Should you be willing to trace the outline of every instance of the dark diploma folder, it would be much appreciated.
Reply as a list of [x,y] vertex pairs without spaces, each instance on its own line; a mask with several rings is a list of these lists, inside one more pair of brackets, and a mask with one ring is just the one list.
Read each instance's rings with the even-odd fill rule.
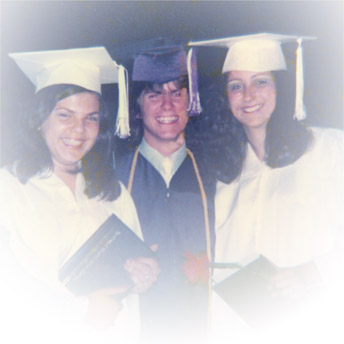
[[267,289],[270,278],[277,272],[277,268],[264,257],[261,256],[247,265],[242,267],[236,272],[224,280],[213,287],[220,297],[222,297],[237,314],[249,325],[255,328],[263,327],[274,321],[279,320],[291,310],[292,306],[291,302],[285,298],[281,297],[272,296]]
[[133,232],[114,214],[109,217],[87,241],[82,246],[59,270],[59,280],[77,296],[87,295],[95,291],[105,288],[111,288],[124,285],[132,285],[130,277],[127,271],[123,267],[127,259],[141,257],[154,257],[154,252]]

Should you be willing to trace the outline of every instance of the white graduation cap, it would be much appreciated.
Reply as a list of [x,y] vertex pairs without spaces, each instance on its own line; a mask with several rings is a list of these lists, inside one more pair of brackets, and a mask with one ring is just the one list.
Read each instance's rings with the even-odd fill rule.
[[92,47],[88,48],[68,49],[62,50],[40,51],[8,54],[14,60],[20,68],[36,87],[36,93],[40,90],[48,86],[60,84],[71,84],[79,86],[91,91],[101,93],[101,84],[119,83],[119,104],[116,128],[116,134],[121,137],[127,137],[129,134],[129,129],[127,71],[123,66],[118,65],[111,57],[105,47]]
[[281,47],[281,43],[294,42],[298,42],[298,47],[296,51],[296,90],[295,111],[294,118],[301,120],[306,119],[306,114],[303,102],[303,92],[304,88],[303,81],[303,70],[302,43],[303,39],[317,39],[314,37],[305,37],[267,33],[255,34],[218,39],[194,42],[190,42],[188,46],[207,46],[224,47],[229,49],[223,66],[222,73],[233,71],[246,71],[261,72],[281,70],[287,69],[283,52]]

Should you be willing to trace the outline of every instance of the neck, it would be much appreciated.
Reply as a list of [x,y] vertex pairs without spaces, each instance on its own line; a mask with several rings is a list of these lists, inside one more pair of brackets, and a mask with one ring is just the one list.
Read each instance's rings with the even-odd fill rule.
[[184,135],[180,135],[176,140],[157,141],[148,137],[147,138],[145,134],[144,138],[147,144],[156,150],[163,155],[167,157],[171,155],[183,146],[185,142],[185,138]]
[[265,128],[263,129],[259,128],[255,129],[249,128],[251,129],[244,128],[247,138],[257,156],[260,161],[263,161],[265,154],[265,144],[266,132]]
[[60,168],[55,165],[54,168],[54,173],[69,187],[73,194],[75,194],[75,193],[77,174],[71,172]]

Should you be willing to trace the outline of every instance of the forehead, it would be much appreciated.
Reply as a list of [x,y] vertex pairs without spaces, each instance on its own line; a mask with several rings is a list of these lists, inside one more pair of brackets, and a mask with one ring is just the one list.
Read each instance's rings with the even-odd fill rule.
[[99,97],[98,94],[91,92],[83,92],[79,93],[76,93],[68,96],[58,101],[55,106],[55,109],[63,108],[68,109],[70,109],[74,111],[89,111],[91,112],[96,110],[98,111],[100,107]]
[[153,83],[148,85],[144,88],[143,92],[147,93],[148,92],[153,92],[172,91],[179,90],[183,88],[187,88],[182,83],[177,81],[178,80],[174,80],[169,82],[161,84],[162,83]]
[[248,80],[253,79],[257,77],[263,76],[272,77],[272,73],[268,71],[269,72],[262,72],[244,71],[232,71],[228,73],[227,78],[228,81],[235,80]]

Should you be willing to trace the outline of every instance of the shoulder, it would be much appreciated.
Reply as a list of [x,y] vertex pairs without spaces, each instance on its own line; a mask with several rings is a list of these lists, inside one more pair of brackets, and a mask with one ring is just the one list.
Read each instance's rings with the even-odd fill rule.
[[344,152],[344,131],[338,129],[328,128],[311,127],[310,129],[313,136],[313,142],[311,146],[311,150],[318,152],[322,152],[330,156],[341,154]]
[[318,143],[331,144],[342,144],[344,140],[344,131],[339,129],[329,128],[311,127],[310,129],[316,142]]
[[124,217],[128,216],[132,216],[135,211],[135,206],[131,196],[127,190],[124,184],[120,181],[119,180],[120,191],[121,191],[119,196],[114,200],[113,201],[99,200],[102,204],[104,206],[109,210],[112,212],[114,212],[119,215]]
[[[191,152],[192,153],[196,163],[198,171],[203,183],[206,190],[207,195],[213,195],[215,194],[216,184],[216,177],[214,173],[211,165],[204,153],[205,152],[191,151],[189,148],[189,152]],[[185,159],[184,163],[189,160]]]
[[120,181],[119,182],[120,187],[121,191],[120,196],[118,199],[125,203],[132,203],[132,199],[129,193],[124,184]]
[[26,185],[22,184],[17,177],[16,177],[6,168],[1,168],[0,171],[0,223],[0,227],[4,226],[4,219],[10,222],[11,213],[16,212],[20,212],[20,204],[21,198],[26,192]]
[[9,188],[14,186],[12,185],[19,185],[21,184],[18,178],[13,174],[10,171],[7,167],[4,167],[0,169],[0,182],[2,193],[4,189],[5,188]]
[[114,201],[114,205],[113,212],[131,229],[138,235],[142,237],[142,235],[135,205],[131,196],[125,187],[123,183],[119,181],[120,186],[121,190],[120,196]]
[[113,201],[115,205],[115,207],[121,211],[126,213],[135,212],[135,206],[131,196],[125,186],[120,180],[119,183],[121,191],[120,195],[117,199]]
[[300,159],[293,164],[296,167],[303,169],[313,176],[317,175],[318,176],[322,175],[329,176],[339,175],[343,171],[344,165],[344,132],[338,129],[326,128],[311,127],[310,131],[312,135],[312,140],[307,150]]

